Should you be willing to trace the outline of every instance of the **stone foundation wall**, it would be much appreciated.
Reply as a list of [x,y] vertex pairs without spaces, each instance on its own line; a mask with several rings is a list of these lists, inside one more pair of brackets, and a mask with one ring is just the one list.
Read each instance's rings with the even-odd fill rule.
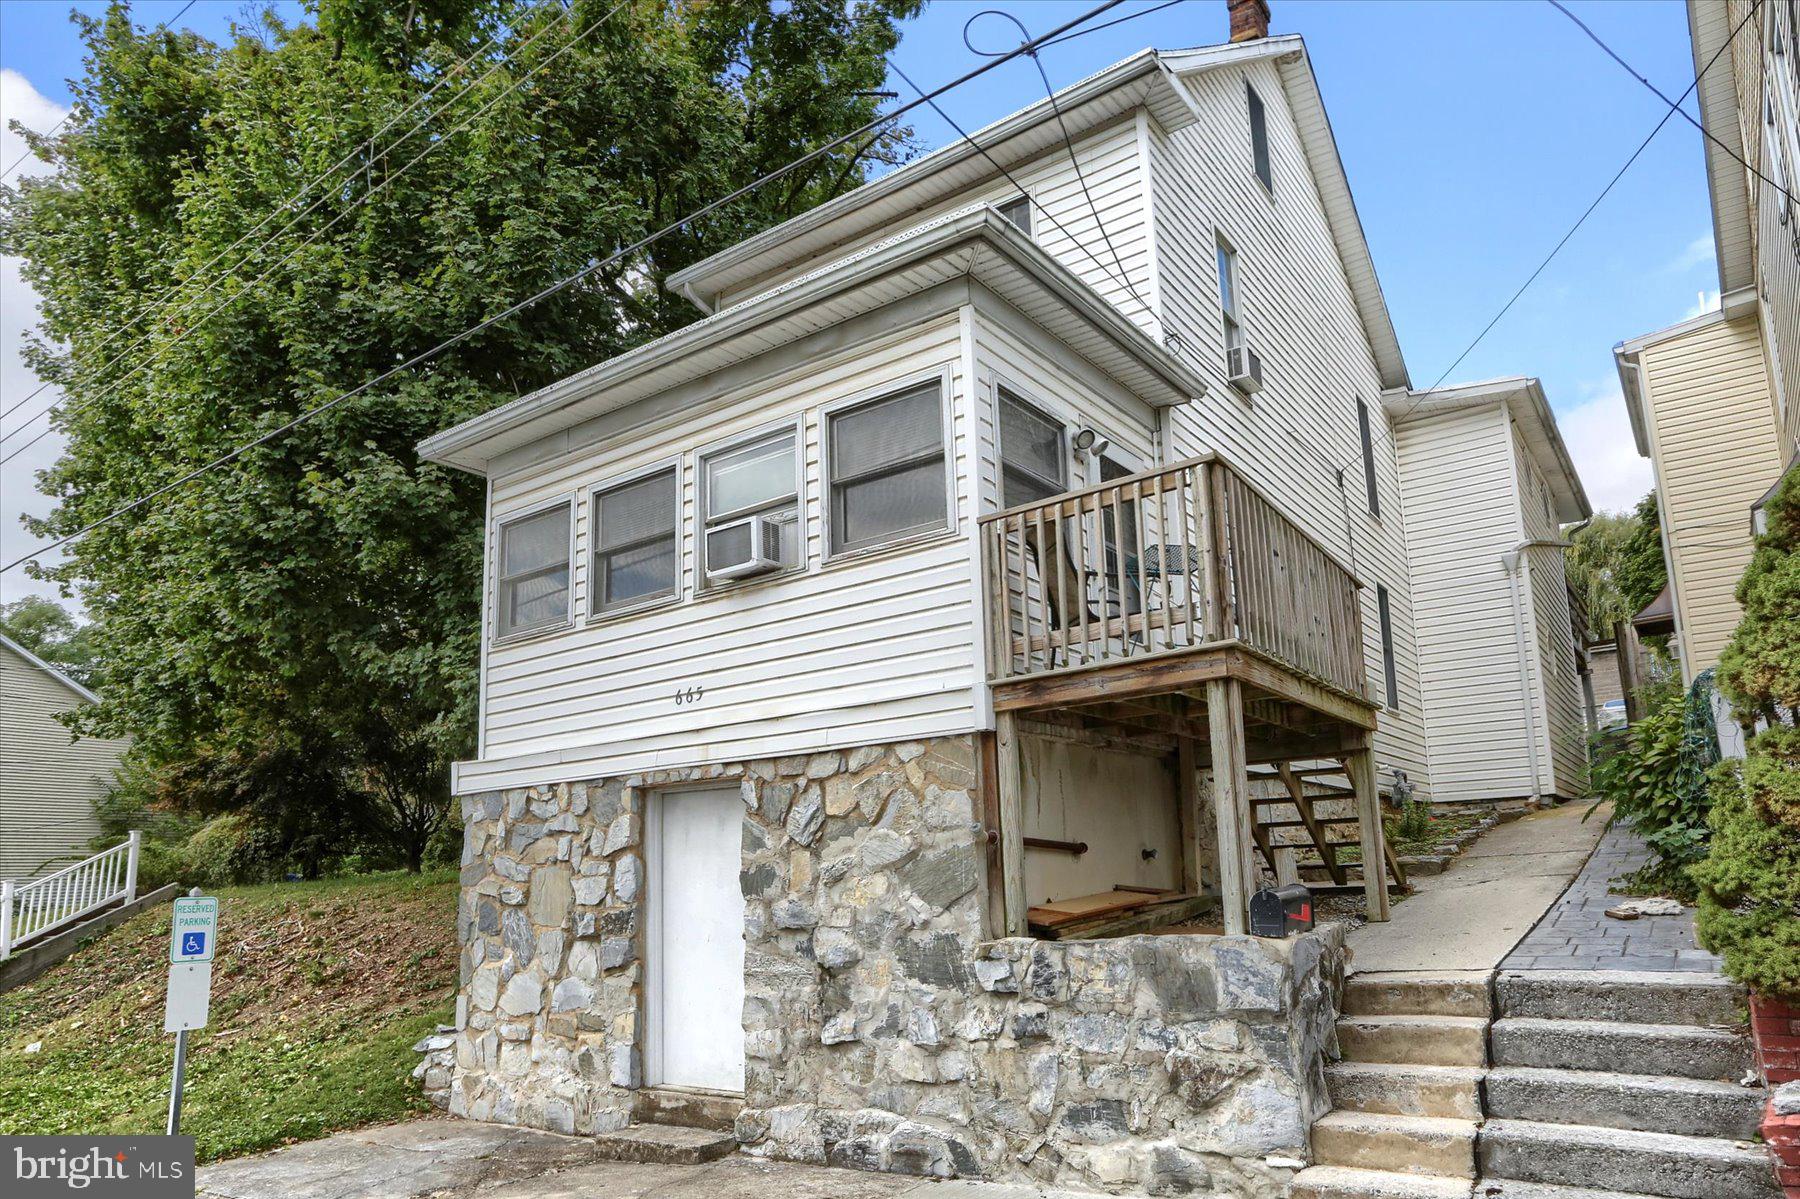
[[642,818],[646,795],[661,786],[711,780],[738,781],[745,808],[741,881],[746,903],[746,1094],[737,1132],[750,1154],[916,1174],[1031,1179],[1064,1186],[1277,1196],[1306,1153],[1308,1125],[1326,1106],[1322,1069],[1344,965],[1342,931],[1329,927],[1287,942],[1182,935],[1065,942],[983,941],[987,850],[976,812],[974,742],[965,736],[487,795],[464,801],[467,830],[461,928],[465,949],[452,1113],[573,1132],[604,1131],[627,1123],[640,1078]]

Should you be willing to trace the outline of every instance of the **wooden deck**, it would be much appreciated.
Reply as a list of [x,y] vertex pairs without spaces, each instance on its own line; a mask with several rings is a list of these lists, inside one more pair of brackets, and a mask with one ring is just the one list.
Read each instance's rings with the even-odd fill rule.
[[[1302,828],[1338,883],[1344,879],[1326,830],[1313,812],[1296,764],[1335,761],[1355,797],[1361,860],[1378,864],[1362,873],[1370,919],[1387,919],[1387,860],[1371,745],[1378,707],[1368,694],[1358,579],[1222,460],[1208,455],[996,513],[981,521],[990,685],[996,714],[991,822],[997,833],[996,880],[1004,899],[996,915],[1011,936],[1026,931],[1018,718],[1031,714],[1172,738],[1180,761],[1184,890],[1219,894],[1227,933],[1247,932],[1247,903],[1258,876],[1257,853],[1273,868],[1278,859],[1272,828]],[[1252,765],[1275,767],[1298,819],[1276,823],[1261,819],[1250,785]]]

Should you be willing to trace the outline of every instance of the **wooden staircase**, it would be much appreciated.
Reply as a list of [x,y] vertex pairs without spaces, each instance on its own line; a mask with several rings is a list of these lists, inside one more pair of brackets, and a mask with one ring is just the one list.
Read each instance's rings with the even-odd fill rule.
[[[1355,797],[1343,760],[1322,763],[1277,762],[1272,769],[1251,771],[1249,777],[1254,789],[1272,789],[1276,782],[1281,786],[1272,794],[1253,796],[1251,831],[1255,847],[1269,873],[1280,882],[1309,881],[1317,891],[1356,891],[1362,888],[1363,862],[1341,860],[1339,850],[1358,843]],[[1405,889],[1408,885],[1405,870],[1384,838],[1388,885]],[[1345,815],[1321,812],[1322,807],[1347,808]],[[1329,882],[1323,886],[1305,876],[1322,874]]]

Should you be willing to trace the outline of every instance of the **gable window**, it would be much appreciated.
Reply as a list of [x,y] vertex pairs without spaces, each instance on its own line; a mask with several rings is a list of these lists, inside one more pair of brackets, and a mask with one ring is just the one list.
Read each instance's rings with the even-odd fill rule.
[[1371,515],[1380,517],[1379,491],[1375,470],[1375,460],[1370,412],[1366,404],[1359,396],[1357,403],[1357,409],[1368,509]]
[[743,560],[753,530],[773,528],[778,544],[777,571],[793,570],[800,564],[799,505],[799,475],[797,455],[797,428],[792,426],[702,455],[699,468],[703,527],[701,541],[702,579],[716,572],[718,565]]
[[501,637],[565,624],[570,616],[571,506],[566,502],[553,508],[508,521],[499,525],[499,566],[496,582],[496,635]]
[[1220,235],[1216,240],[1218,282],[1226,348],[1228,354],[1243,347],[1244,339],[1238,298],[1237,271],[1237,253]]
[[833,555],[863,549],[949,527],[948,460],[941,382],[936,380],[828,414],[824,438],[828,461],[829,552]]
[[1068,468],[1062,426],[1006,389],[999,388],[999,453],[1001,472],[1001,507],[1009,508],[1045,499],[1068,490]]
[[1376,588],[1386,697],[1386,707],[1391,710],[1399,709],[1399,698],[1394,641],[1392,627],[1389,591],[1379,583]]
[[595,492],[593,499],[594,553],[592,571],[593,609],[599,613],[677,594],[677,520],[678,486],[675,466]]
[[1032,218],[1031,203],[1029,197],[1022,194],[996,207],[998,212],[1028,236],[1032,234]]
[[1263,103],[1253,87],[1246,83],[1246,91],[1254,172],[1266,190],[1272,195],[1272,177],[1267,137],[1266,116]]

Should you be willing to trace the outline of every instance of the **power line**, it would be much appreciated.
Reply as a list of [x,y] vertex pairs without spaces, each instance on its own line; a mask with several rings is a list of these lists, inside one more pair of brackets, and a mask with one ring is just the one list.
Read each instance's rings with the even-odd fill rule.
[[[438,356],[463,341],[528,308],[773,181],[782,177],[922,105],[1000,66],[1035,46],[1029,43],[1004,56],[990,60],[946,84],[804,154],[585,267],[322,404],[304,410],[281,425],[74,530],[0,567],[0,575],[91,532],[287,433],[302,423],[333,409],[402,372]],[[1047,33],[1044,40],[1063,34],[1124,1],[1104,0],[1100,4]]]
[[[450,79],[456,76],[472,60],[493,47],[500,35],[497,31],[485,44],[459,62],[435,84],[363,142],[353,148],[323,173],[306,184],[291,197],[271,211],[260,223],[203,264],[190,279],[199,277],[222,258],[262,230],[283,211],[295,203],[316,184],[333,176],[347,163],[366,150],[372,149],[376,139],[422,104]],[[167,316],[174,317],[183,315],[230,278],[232,274],[247,263],[257,254],[266,249],[301,220],[315,210],[331,196],[331,191],[323,191],[312,203],[289,219],[282,227],[236,261],[230,268],[221,272],[196,294]],[[394,140],[379,156],[384,157],[425,127],[428,123],[455,105],[507,65],[503,62],[496,64],[478,79],[423,118],[407,132]],[[366,192],[344,210],[340,217],[368,202],[376,194],[416,162],[416,158],[399,171],[384,180],[383,184]],[[96,373],[103,373],[154,335],[152,330],[147,331],[103,364]],[[0,435],[0,444],[24,431],[32,422],[57,410],[59,406],[53,402],[42,412],[28,418],[13,430]],[[96,347],[97,352],[145,319],[151,313],[147,310],[113,332]],[[554,26],[555,22],[546,22],[540,29],[533,33],[511,52],[509,59],[526,48]],[[0,420],[53,385],[49,382],[44,382],[27,396],[0,413]],[[444,140],[466,126],[466,124],[436,140],[419,157],[441,145]],[[328,225],[302,241],[296,251],[322,235],[332,226]],[[182,284],[176,284],[165,291],[155,302],[159,303],[179,290]],[[625,0],[622,1],[596,21],[595,26],[606,20],[623,6]],[[95,396],[70,406],[69,411],[76,411],[101,397]],[[169,345],[173,346],[207,318],[202,317],[200,322],[186,330]],[[527,78],[555,58],[549,59],[524,77]],[[590,27],[570,42],[578,41],[594,28]],[[26,448],[47,434],[47,430],[32,439]],[[498,98],[502,98],[520,85],[516,84]],[[261,276],[250,285],[261,281]],[[7,459],[0,459],[1,465]]]
[[[1575,24],[1603,51],[1624,70],[1697,129],[1702,135],[1762,181],[1786,196],[1791,205],[1795,197],[1785,186],[1770,179],[1757,168],[1746,161],[1739,152],[1719,138],[1679,105],[1686,100],[1688,92],[1683,94],[1682,101],[1672,101],[1643,74],[1633,67],[1584,22],[1558,0],[1546,1]],[[1721,48],[1729,47],[1745,22],[1741,22]],[[1759,8],[1759,3],[1752,3],[1752,14]]]
[[[84,398],[66,410],[72,414],[99,402],[137,374],[161,359],[213,316],[247,293],[308,246],[397,180],[420,161],[525,84],[530,78],[553,62],[630,1],[618,0],[615,6],[446,134],[434,140],[421,152],[333,217],[329,222],[303,240],[241,289],[215,305],[150,358],[140,363],[93,395]],[[52,432],[55,426],[47,426],[35,436],[0,459],[0,467],[20,455]]]

